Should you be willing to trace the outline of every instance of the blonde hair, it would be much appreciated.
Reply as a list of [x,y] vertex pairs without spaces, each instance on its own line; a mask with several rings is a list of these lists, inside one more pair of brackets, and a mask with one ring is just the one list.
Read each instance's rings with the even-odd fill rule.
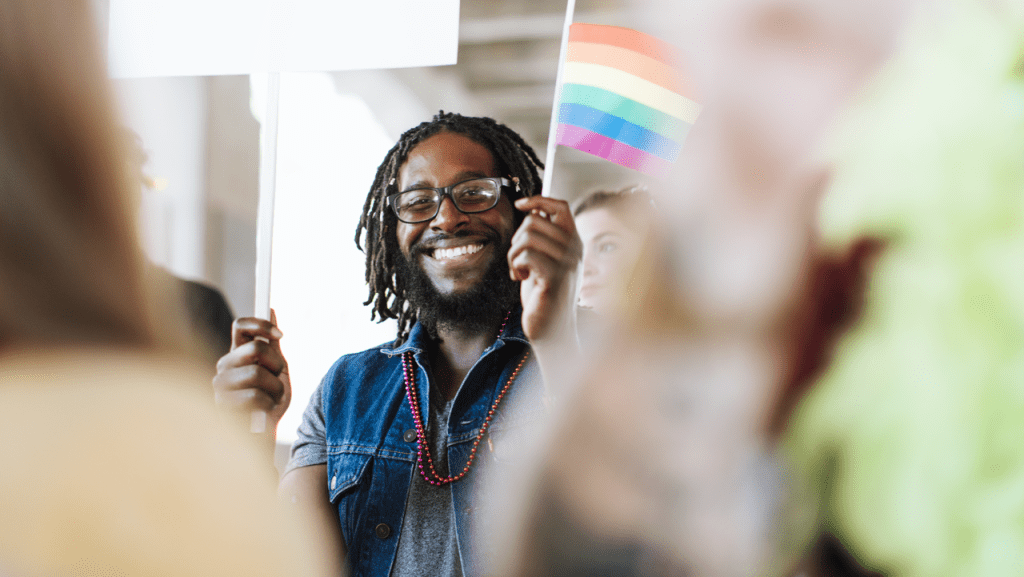
[[4,0],[0,16],[0,346],[49,344],[120,345],[149,349],[171,345],[176,338],[156,326],[158,300],[144,273],[144,261],[138,244],[135,217],[138,186],[132,184],[128,158],[128,144],[115,116],[111,88],[107,80],[88,1],[82,0]]
[[620,217],[627,226],[634,229],[644,230],[653,216],[653,198],[644,185],[635,184],[614,190],[597,190],[588,194],[575,204],[573,210],[574,217],[578,217],[585,212],[601,208],[607,208]]

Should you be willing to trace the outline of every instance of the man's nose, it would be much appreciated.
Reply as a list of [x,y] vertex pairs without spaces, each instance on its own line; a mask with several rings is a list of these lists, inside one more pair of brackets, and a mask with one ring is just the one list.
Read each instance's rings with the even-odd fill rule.
[[458,210],[451,198],[443,197],[439,206],[437,214],[431,222],[431,228],[448,232],[452,231],[469,222],[469,215],[465,214]]

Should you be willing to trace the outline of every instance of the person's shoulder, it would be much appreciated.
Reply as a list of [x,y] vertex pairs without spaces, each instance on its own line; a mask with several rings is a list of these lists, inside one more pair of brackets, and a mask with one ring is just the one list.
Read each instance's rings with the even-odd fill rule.
[[376,374],[381,370],[390,370],[393,366],[401,363],[401,353],[396,349],[394,341],[389,341],[358,352],[343,355],[333,363],[326,376],[326,380],[350,380],[354,377]]
[[360,352],[345,355],[336,361],[323,378],[319,391],[322,410],[328,420],[346,419],[351,420],[371,419],[379,412],[373,407],[384,399],[392,399],[402,394],[402,353],[391,348],[392,343],[386,343]]
[[365,361],[380,358],[389,358],[397,356],[401,354],[397,346],[395,341],[388,341],[361,351],[342,355],[335,363],[335,365],[341,364],[367,362]]

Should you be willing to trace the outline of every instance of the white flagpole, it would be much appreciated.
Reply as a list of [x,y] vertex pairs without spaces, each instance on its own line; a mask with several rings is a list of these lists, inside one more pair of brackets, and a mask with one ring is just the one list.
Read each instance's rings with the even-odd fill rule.
[[[254,316],[270,320],[270,295],[273,225],[276,184],[280,83],[280,72],[268,72],[267,93],[262,118],[260,138],[260,170],[255,277],[255,291]],[[253,411],[251,415],[250,430],[254,433],[263,433],[266,428],[267,414],[263,411]]]
[[567,6],[561,41],[550,125],[546,153],[544,174],[543,178],[542,191],[545,196],[550,196],[554,170],[555,150],[557,146],[557,132],[559,108],[562,88],[562,80],[567,53],[570,25],[572,24],[575,5],[575,0],[567,0]]
[[276,184],[277,152],[280,82],[280,73],[271,71],[268,75],[266,101],[264,107],[261,128],[260,151],[260,170],[256,252],[254,316],[265,319],[270,319],[270,285],[274,207]]

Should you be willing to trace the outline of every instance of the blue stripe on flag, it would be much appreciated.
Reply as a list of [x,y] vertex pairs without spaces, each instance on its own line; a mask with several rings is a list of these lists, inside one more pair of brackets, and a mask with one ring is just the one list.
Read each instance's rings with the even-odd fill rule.
[[584,105],[564,103],[559,106],[559,122],[589,130],[669,161],[674,161],[678,155],[681,147],[680,143],[618,117]]

